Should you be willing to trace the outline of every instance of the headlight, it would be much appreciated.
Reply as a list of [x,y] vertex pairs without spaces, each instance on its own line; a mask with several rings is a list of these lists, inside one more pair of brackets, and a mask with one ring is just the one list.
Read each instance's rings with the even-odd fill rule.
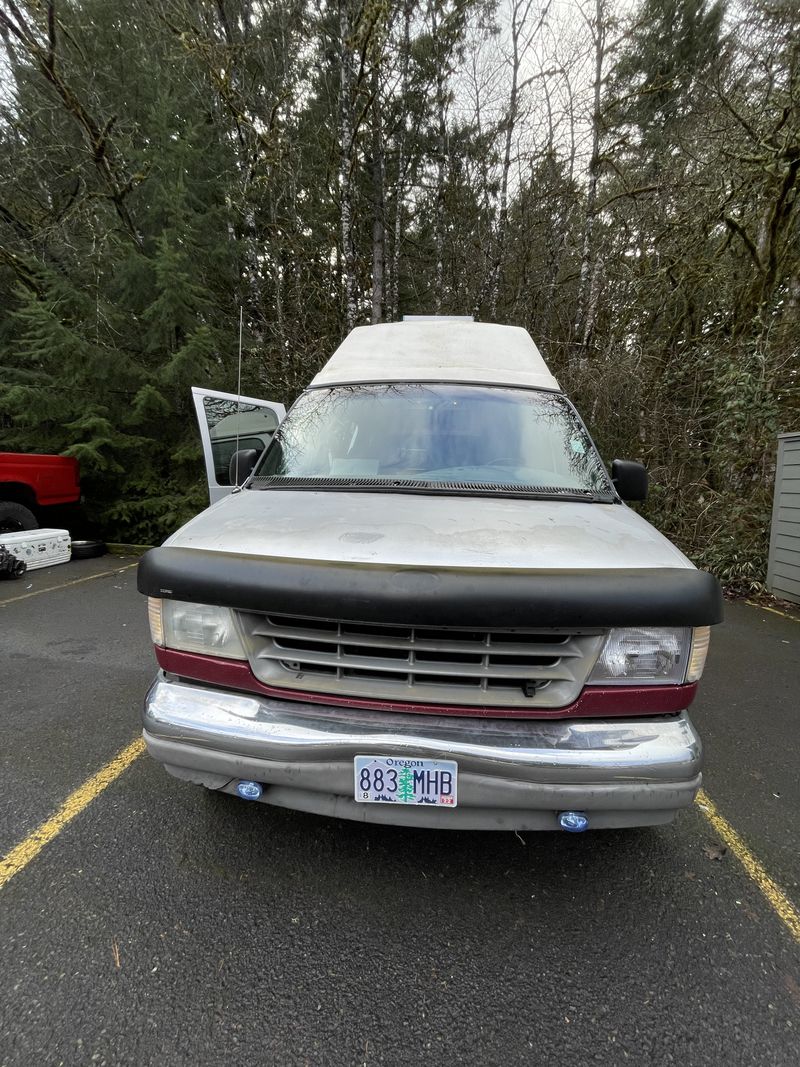
[[178,650],[235,659],[247,659],[237,631],[232,612],[228,608],[177,601],[148,598],[148,614],[152,639],[155,644]]
[[631,627],[610,630],[597,662],[588,680],[590,684],[620,685],[631,684],[682,684],[686,678],[692,633],[691,628]]

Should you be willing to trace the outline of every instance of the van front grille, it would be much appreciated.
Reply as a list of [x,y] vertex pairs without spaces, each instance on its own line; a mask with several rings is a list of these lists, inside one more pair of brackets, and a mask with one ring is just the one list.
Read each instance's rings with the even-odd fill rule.
[[601,649],[604,633],[597,630],[583,632],[527,629],[488,630],[367,624],[240,612],[239,618],[252,669],[259,680],[269,685],[372,700],[501,707],[555,708],[576,700]]

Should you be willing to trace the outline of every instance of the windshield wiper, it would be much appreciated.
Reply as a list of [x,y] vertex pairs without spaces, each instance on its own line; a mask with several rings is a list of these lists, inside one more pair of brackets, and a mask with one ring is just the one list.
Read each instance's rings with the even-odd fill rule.
[[414,493],[432,495],[511,496],[532,499],[556,499],[575,502],[600,503],[612,503],[614,499],[613,493],[593,490],[562,487],[467,481],[434,481],[405,478],[324,477],[318,476],[298,477],[273,475],[253,478],[249,484],[250,488],[259,490],[276,489],[311,489],[315,490]]

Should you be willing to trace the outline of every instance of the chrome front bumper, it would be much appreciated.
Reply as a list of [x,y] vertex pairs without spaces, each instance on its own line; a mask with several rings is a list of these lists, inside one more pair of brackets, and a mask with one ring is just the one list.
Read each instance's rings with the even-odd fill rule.
[[[701,783],[702,746],[687,714],[631,720],[513,720],[462,718],[363,711],[269,699],[170,680],[161,675],[146,696],[143,733],[150,754],[175,776],[235,794],[238,780],[255,780],[265,785],[262,801],[284,807],[362,821],[442,828],[485,829],[558,829],[557,814],[567,809],[587,812],[591,829],[668,823],[679,809],[690,806]],[[353,757],[362,754],[414,756],[457,760],[459,772],[458,808],[450,809],[355,803],[353,796]]]

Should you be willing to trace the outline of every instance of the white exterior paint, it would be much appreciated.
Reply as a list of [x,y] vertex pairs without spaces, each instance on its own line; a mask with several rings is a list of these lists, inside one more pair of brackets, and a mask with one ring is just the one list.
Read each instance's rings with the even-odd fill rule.
[[[449,634],[393,631],[388,648],[407,660],[387,655],[386,634],[339,625],[325,630],[326,648],[304,648],[304,633],[315,634],[315,627],[290,623],[295,654],[274,641],[283,624],[250,619],[239,615],[239,636],[255,678],[288,696],[299,685],[329,699],[366,698],[367,708],[320,707],[296,691],[288,701],[196,685],[163,674],[146,699],[144,736],[151,754],[174,774],[210,788],[233,791],[239,778],[266,784],[263,802],[361,820],[476,829],[557,829],[563,804],[589,813],[593,828],[669,822],[677,809],[691,805],[700,783],[701,745],[687,717],[654,716],[632,726],[623,719],[554,722],[392,714],[393,702],[411,700],[416,691],[427,705],[470,703],[483,709],[528,706],[544,692],[540,707],[563,708],[575,698],[555,687],[566,681],[582,688],[604,636],[569,632],[544,670],[515,656],[495,665],[491,635],[480,645],[480,667]],[[165,545],[253,558],[256,570],[276,560],[350,564],[355,572],[389,568],[392,583],[402,590],[409,572],[434,589],[439,572],[500,573],[524,584],[524,574],[569,571],[590,574],[623,569],[692,568],[691,562],[648,523],[625,505],[451,493],[285,489],[237,489],[183,526]],[[559,390],[527,332],[510,327],[446,321],[380,325],[355,330],[311,384],[317,387],[372,382],[451,382]],[[444,810],[357,804],[353,762],[360,752],[437,758],[444,752],[458,761],[459,808]],[[211,482],[214,468],[202,390],[194,390]],[[258,612],[275,611],[266,594]],[[560,674],[555,669],[564,656],[570,661]],[[531,691],[531,677],[547,684]],[[343,619],[350,618],[344,592]]]
[[351,332],[311,383],[311,387],[351,384],[362,382],[459,382],[560,390],[559,384],[548,368],[528,332],[520,327],[442,319],[410,321],[359,327]]
[[167,545],[274,558],[428,568],[482,568],[535,571],[554,569],[596,570],[622,568],[693,567],[689,560],[642,518],[626,506],[507,498],[415,495],[401,493],[247,489],[233,495],[194,518],[167,541]]
[[[225,487],[226,498],[194,518],[165,543],[169,545],[273,558],[419,568],[482,568],[528,571],[672,567],[692,568],[691,561],[640,516],[623,505],[500,497],[297,489],[242,490],[228,497]],[[560,390],[529,335],[522,328],[444,319],[409,321],[354,329],[312,383],[312,387],[383,381],[414,382],[448,381]],[[194,390],[207,459],[211,444],[201,406],[202,390]]]

